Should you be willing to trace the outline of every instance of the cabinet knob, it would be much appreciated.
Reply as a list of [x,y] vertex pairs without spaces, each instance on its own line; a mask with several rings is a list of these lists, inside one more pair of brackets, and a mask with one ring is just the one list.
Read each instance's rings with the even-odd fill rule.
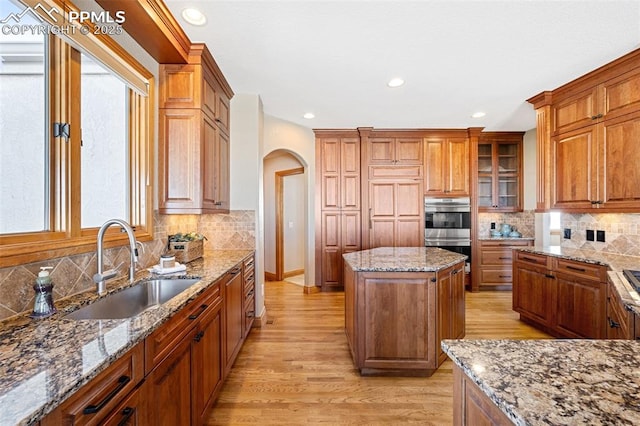
[[611,318],[608,318],[608,320],[610,328],[620,328],[620,323],[617,322],[612,320]]

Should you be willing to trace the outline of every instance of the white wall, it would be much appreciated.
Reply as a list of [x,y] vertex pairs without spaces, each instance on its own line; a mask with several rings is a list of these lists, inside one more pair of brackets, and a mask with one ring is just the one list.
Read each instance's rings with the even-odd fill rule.
[[[276,237],[275,233],[276,223],[275,172],[298,168],[303,166],[298,159],[286,151],[275,151],[266,156],[264,160],[264,247],[265,271],[274,274],[276,270],[276,258],[275,254],[276,244]],[[295,269],[303,269],[305,248],[304,244],[306,217],[300,218],[285,218],[284,240],[285,250],[285,272]],[[296,212],[305,216],[305,175],[295,175],[284,177],[285,191],[293,189],[298,193],[298,199],[293,198],[285,192],[284,201],[284,212]],[[288,238],[289,230],[286,225],[290,220],[294,221],[295,227],[301,235]],[[288,188],[288,184],[296,177],[302,186],[296,188]],[[287,267],[288,262],[298,265],[294,268]],[[297,248],[298,253],[294,253],[291,249]]]
[[305,175],[302,174],[286,176],[283,179],[283,219],[284,223],[283,238],[284,242],[283,253],[283,272],[286,274],[293,271],[303,270],[305,261],[304,255],[305,251],[305,234],[304,232],[306,220],[305,191]]
[[307,221],[305,228],[306,238],[305,263],[305,286],[315,286],[315,210],[314,206],[315,200],[315,135],[311,129],[265,114],[264,119],[264,150],[265,154],[281,149],[291,152],[298,158],[305,169],[306,201]]
[[256,227],[255,231],[256,241],[256,261],[255,265],[256,293],[255,297],[257,317],[262,317],[264,313],[264,249],[263,226],[264,222],[263,209],[263,144],[263,108],[261,99],[258,95],[244,94],[236,94],[231,101],[230,144],[230,210],[254,210],[256,214]]
[[536,129],[532,129],[524,133],[523,142],[523,207],[525,211],[530,210],[534,210],[536,207]]

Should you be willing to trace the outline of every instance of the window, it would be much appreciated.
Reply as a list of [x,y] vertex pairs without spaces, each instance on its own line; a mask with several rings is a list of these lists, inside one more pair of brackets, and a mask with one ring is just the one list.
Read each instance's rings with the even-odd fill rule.
[[[0,200],[0,267],[64,256],[73,253],[95,250],[95,239],[99,226],[110,218],[124,219],[134,226],[138,240],[150,240],[152,227],[150,182],[151,174],[151,96],[148,92],[153,85],[153,76],[106,36],[82,35],[77,30],[73,36],[40,33],[36,36],[27,31],[17,35],[0,33]],[[0,10],[4,17],[11,13],[20,14],[27,7],[17,2],[7,5],[6,0]],[[110,229],[107,238],[111,245],[126,244],[126,238],[115,229]],[[20,25],[27,23],[30,12],[22,15]],[[37,25],[44,25],[35,16],[30,18]],[[66,8],[74,8],[67,1]]]
[[[0,234],[34,232],[49,230],[47,209],[48,135],[45,131],[47,119],[47,82],[48,76],[46,64],[47,41],[45,35],[30,34],[16,35],[0,33],[0,201]],[[2,10],[3,16],[13,13],[19,13],[23,8],[6,1]],[[34,17],[25,14],[23,20],[25,24],[32,25],[38,23]]]

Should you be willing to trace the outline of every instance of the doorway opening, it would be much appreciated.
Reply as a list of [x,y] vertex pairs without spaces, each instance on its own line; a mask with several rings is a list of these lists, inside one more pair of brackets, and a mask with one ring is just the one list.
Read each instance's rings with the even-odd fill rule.
[[306,234],[307,210],[306,206],[307,200],[305,167],[296,156],[286,150],[277,150],[266,156],[264,160],[264,215],[265,281],[286,281],[305,287]]

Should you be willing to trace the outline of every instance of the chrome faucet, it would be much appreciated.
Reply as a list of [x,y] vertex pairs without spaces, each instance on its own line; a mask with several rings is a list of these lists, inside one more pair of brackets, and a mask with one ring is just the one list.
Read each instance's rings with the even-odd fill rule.
[[100,227],[97,238],[97,272],[93,277],[94,282],[97,284],[97,292],[101,295],[106,293],[106,280],[115,277],[117,274],[117,269],[111,269],[103,272],[104,267],[103,262],[103,245],[104,235],[107,229],[112,225],[119,225],[127,233],[129,241],[131,254],[129,276],[130,282],[134,282],[135,268],[138,259],[137,242],[132,227],[125,221],[118,219],[111,219],[107,221]]

